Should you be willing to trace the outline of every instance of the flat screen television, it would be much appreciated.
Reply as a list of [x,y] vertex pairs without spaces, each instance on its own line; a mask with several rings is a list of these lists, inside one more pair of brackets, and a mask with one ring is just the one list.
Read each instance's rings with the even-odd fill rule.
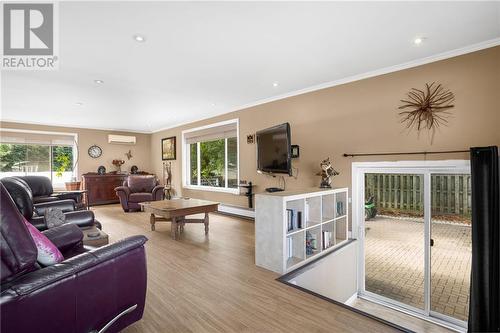
[[257,170],[261,172],[270,173],[282,173],[292,175],[291,158],[291,132],[289,123],[285,123],[280,125],[259,131],[256,134],[257,148]]

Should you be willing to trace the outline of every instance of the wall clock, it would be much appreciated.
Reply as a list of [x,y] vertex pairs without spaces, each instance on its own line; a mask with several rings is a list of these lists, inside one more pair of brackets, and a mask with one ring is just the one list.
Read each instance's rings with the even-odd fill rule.
[[96,145],[91,145],[93,146],[89,147],[88,152],[89,156],[93,158],[97,158],[101,156],[102,155],[102,151],[101,147],[100,147]]

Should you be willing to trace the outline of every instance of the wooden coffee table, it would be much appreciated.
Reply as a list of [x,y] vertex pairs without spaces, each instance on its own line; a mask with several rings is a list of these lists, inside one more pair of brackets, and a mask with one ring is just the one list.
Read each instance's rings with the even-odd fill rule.
[[[219,203],[210,201],[195,199],[189,199],[180,198],[176,199],[139,203],[144,211],[150,213],[150,218],[151,230],[155,231],[155,223],[159,221],[171,221],[171,235],[173,240],[177,239],[178,234],[183,232],[185,223],[203,223],[205,226],[205,234],[208,235],[209,227],[209,212],[217,212]],[[205,215],[203,219],[185,218],[189,215],[199,214],[200,213],[204,213]]]

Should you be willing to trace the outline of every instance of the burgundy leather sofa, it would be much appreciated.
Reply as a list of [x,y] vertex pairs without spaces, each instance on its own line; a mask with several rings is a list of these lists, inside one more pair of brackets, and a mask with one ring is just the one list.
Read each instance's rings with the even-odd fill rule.
[[22,218],[13,201],[4,186],[0,184],[0,241],[1,257],[0,332],[5,333],[37,333],[82,333],[97,332],[105,328],[106,333],[117,332],[142,318],[145,303],[147,270],[144,245],[147,240],[145,236],[133,236],[113,244],[88,251],[82,246],[83,232],[73,224],[66,224],[43,232],[60,250],[66,259],[61,263],[42,268],[37,262],[37,249]]
[[86,210],[77,211],[75,201],[69,199],[34,204],[31,189],[28,184],[18,177],[5,177],[0,180],[13,199],[20,213],[39,230],[46,230],[47,228],[46,222],[44,216],[45,209],[52,207],[58,207],[65,213],[66,221],[83,228],[95,226],[101,229],[101,224],[96,220],[92,211]]
[[154,175],[130,175],[123,183],[123,185],[115,188],[116,193],[120,200],[122,207],[125,212],[140,210],[139,202],[143,202],[163,200],[164,197],[163,186],[159,185],[157,180]]

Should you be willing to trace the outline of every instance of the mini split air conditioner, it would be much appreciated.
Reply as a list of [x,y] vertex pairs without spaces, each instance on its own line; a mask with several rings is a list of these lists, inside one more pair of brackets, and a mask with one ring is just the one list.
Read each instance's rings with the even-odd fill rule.
[[136,143],[136,137],[134,136],[114,135],[110,135],[112,134],[108,135],[108,143],[113,144],[120,144],[135,145]]

